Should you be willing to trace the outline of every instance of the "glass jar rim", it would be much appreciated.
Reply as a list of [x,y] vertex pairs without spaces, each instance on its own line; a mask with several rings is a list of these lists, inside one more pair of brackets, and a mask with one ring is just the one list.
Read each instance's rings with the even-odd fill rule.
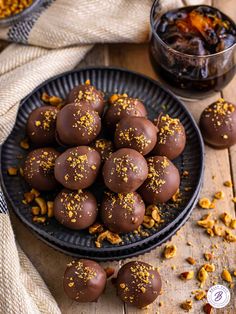
[[[163,41],[156,31],[154,27],[154,10],[157,4],[160,0],[155,0],[152,5],[152,7],[150,13],[150,22],[152,34],[156,37],[157,40],[161,42],[163,46],[164,46],[169,50],[176,54],[190,58],[200,58],[198,59],[212,58],[225,53],[229,51],[234,49],[236,46],[236,42],[231,46],[224,50],[212,54],[202,55],[203,56],[198,55],[186,54],[188,53],[181,52],[171,47]],[[235,24],[230,17],[227,16],[230,20],[231,21]],[[203,5],[209,7],[211,7],[207,5]]]

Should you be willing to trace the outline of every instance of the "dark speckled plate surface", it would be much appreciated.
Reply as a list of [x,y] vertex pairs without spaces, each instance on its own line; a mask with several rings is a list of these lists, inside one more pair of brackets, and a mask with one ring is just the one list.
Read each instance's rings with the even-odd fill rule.
[[[49,80],[37,88],[23,101],[19,110],[15,127],[1,149],[1,178],[5,193],[16,213],[22,221],[42,238],[50,243],[55,247],[63,248],[68,252],[79,252],[79,256],[87,256],[102,260],[116,258],[123,256],[138,255],[143,249],[156,246],[166,240],[180,227],[190,214],[199,192],[203,173],[203,142],[198,128],[192,116],[181,102],[171,93],[162,88],[158,83],[145,76],[124,69],[112,68],[87,68],[71,72],[65,73]],[[26,156],[27,152],[19,147],[19,143],[25,136],[25,126],[29,113],[34,109],[42,105],[40,97],[43,92],[64,98],[71,88],[78,84],[84,83],[86,79],[90,79],[92,84],[104,92],[106,98],[113,93],[127,93],[132,97],[140,98],[145,104],[151,119],[155,118],[160,112],[168,113],[171,117],[178,117],[185,127],[187,138],[187,145],[182,155],[174,161],[181,175],[185,169],[191,175],[182,178],[180,188],[183,202],[175,209],[171,203],[165,205],[162,210],[164,215],[164,223],[151,229],[145,229],[149,236],[143,237],[138,234],[129,233],[121,236],[123,241],[120,245],[113,245],[105,241],[102,248],[95,248],[94,237],[86,231],[73,231],[62,226],[53,218],[45,225],[33,223],[30,211],[30,206],[22,204],[23,194],[30,189],[21,177],[11,177],[7,175],[7,167],[12,166],[18,166],[22,163],[22,159],[16,159],[20,156]],[[101,193],[102,188],[98,184],[90,190],[97,192],[97,198]],[[55,194],[51,193],[41,193],[47,199],[52,200]]]

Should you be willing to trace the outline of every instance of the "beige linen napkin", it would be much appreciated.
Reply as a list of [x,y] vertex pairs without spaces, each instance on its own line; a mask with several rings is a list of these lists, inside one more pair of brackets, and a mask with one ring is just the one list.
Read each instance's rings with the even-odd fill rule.
[[[147,41],[149,37],[149,17],[152,0],[144,0],[44,0],[37,10],[23,21],[4,29],[0,29],[0,39],[16,42],[7,47],[0,55],[0,145],[7,138],[14,124],[20,101],[37,86],[50,77],[72,69],[79,63],[95,43],[116,42],[133,42],[137,43]],[[60,313],[58,306],[39,275],[31,263],[15,242],[14,236],[8,214],[1,213],[0,219],[0,314],[35,314],[39,313],[52,314]],[[195,0],[184,1],[177,0],[162,0],[162,6],[169,8],[178,7]],[[0,211],[5,206],[0,194]]]

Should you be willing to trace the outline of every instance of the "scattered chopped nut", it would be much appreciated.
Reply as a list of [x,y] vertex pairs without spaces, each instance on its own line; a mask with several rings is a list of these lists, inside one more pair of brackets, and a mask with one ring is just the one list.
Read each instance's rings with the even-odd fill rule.
[[236,229],[236,219],[232,219],[230,224],[230,228],[235,229]]
[[197,275],[199,281],[201,282],[201,286],[204,284],[208,277],[208,274],[204,267],[201,267],[198,273],[198,277]]
[[29,145],[28,139],[26,138],[20,141],[20,147],[26,150],[28,150],[30,146]]
[[198,203],[201,208],[205,209],[209,209],[211,204],[211,201],[207,198],[202,198],[198,201],[200,202]]
[[221,276],[223,280],[224,280],[230,283],[232,282],[232,277],[230,273],[227,269],[224,269],[222,272]]
[[186,260],[189,264],[194,265],[196,262],[194,258],[190,257],[189,256]]
[[225,225],[229,227],[232,219],[232,217],[229,213],[225,212],[221,214],[220,217],[220,218]]
[[221,226],[215,225],[214,224],[213,229],[214,234],[221,237],[224,236],[225,232],[225,229]]
[[34,216],[33,218],[33,222],[41,223],[45,223],[46,219],[45,215],[44,217],[42,217]]
[[103,226],[99,223],[97,223],[93,224],[93,225],[89,227],[89,233],[92,234],[100,233],[104,231],[104,230]]
[[35,198],[35,195],[34,194],[30,192],[26,192],[25,194],[24,192],[24,198],[27,204],[31,203]]
[[110,267],[107,267],[103,270],[106,272],[107,278],[109,278],[115,273],[115,269]]
[[62,104],[63,100],[63,99],[57,96],[50,96],[46,93],[44,92],[41,97],[41,98],[44,102],[48,103],[53,106],[57,106],[61,104]]
[[85,85],[90,85],[91,83],[90,79],[88,79],[85,81]]
[[232,200],[235,204],[236,202],[236,197],[232,198]]
[[40,197],[36,197],[35,200],[35,202],[39,205],[41,213],[41,215],[45,215],[47,212],[47,205],[44,199]]
[[236,270],[234,270],[233,274],[236,278]]
[[215,235],[212,229],[208,228],[207,227],[206,231],[209,236],[212,237]]
[[195,296],[196,301],[197,300],[201,300],[206,297],[206,292],[203,290],[198,290],[194,292]]
[[34,194],[36,196],[34,197],[39,197],[40,193],[40,192],[33,188],[34,189],[31,189],[30,193]]
[[23,178],[24,175],[23,168],[21,167],[20,166],[19,171],[20,174]]
[[211,253],[206,252],[205,254],[204,252],[204,256],[207,261],[208,261],[212,260],[213,256],[213,254]]
[[190,311],[192,308],[193,307],[192,302],[191,300],[187,300],[182,303],[181,304],[181,308],[185,310]]
[[180,274],[180,279],[185,280],[191,280],[194,276],[194,271],[187,271]]
[[225,230],[225,234],[224,239],[229,242],[236,242],[236,236],[233,234],[232,234],[230,230]]
[[124,93],[125,94],[113,94],[109,99],[109,103],[111,104],[115,103],[118,98],[121,97],[128,97],[128,95]]
[[185,170],[183,173],[183,177],[185,177],[189,176],[189,172]]
[[212,307],[209,303],[206,303],[203,307],[203,309],[204,313],[208,314],[212,314],[212,310],[213,312]]
[[35,216],[39,215],[40,213],[40,208],[37,206],[33,206],[31,209],[31,213]]
[[151,215],[155,222],[161,223],[159,222],[163,221],[161,219],[161,217],[159,213],[158,209],[154,209],[151,214]]
[[171,244],[167,245],[166,244],[164,251],[164,257],[167,259],[173,258],[176,254],[177,250],[177,247],[175,245]]
[[150,217],[145,215],[143,221],[142,225],[146,228],[150,229],[151,228],[155,225],[155,220]]
[[160,301],[158,305],[160,306],[158,307],[162,307],[164,305],[163,301]]
[[173,198],[171,198],[173,202],[177,203],[181,202],[181,194],[179,188],[176,193],[171,197]]
[[210,264],[208,263],[203,265],[204,269],[208,272],[214,272],[215,270],[215,265],[214,264]]
[[8,175],[12,176],[16,176],[18,172],[18,169],[15,167],[8,167],[7,169]]
[[54,210],[53,205],[54,207],[54,202],[50,201],[47,201],[47,216],[50,218],[54,216]]
[[227,181],[226,180],[223,184],[225,185],[223,186],[229,187],[233,187],[233,184],[231,180]]
[[215,198],[219,200],[224,198],[224,196],[225,196],[223,191],[219,191],[215,193],[214,196]]
[[96,241],[95,240],[95,244],[97,247],[101,247],[101,243],[106,239],[108,241],[112,244],[119,244],[122,240],[119,235],[111,232],[112,231],[106,230],[108,231],[105,231],[99,234]]
[[201,219],[202,220],[197,221],[197,224],[202,227],[206,229],[212,229],[215,223],[214,220],[210,220],[209,217],[210,219],[211,214],[206,214],[208,215],[204,215]]

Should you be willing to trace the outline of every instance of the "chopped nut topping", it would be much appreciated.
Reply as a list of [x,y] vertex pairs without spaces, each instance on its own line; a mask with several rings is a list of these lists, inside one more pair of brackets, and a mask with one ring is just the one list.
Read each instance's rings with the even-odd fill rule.
[[214,196],[215,198],[219,200],[224,198],[224,196],[225,196],[223,191],[219,191],[215,193]]
[[89,233],[92,234],[100,233],[104,231],[104,230],[103,226],[99,223],[97,223],[93,224],[93,225],[89,227]]
[[203,290],[198,290],[194,292],[195,296],[196,301],[197,300],[201,300],[206,297],[206,292]]
[[45,215],[47,212],[47,207],[46,203],[44,199],[40,197],[36,197],[38,198],[35,198],[35,201],[38,205],[40,207],[41,215]]
[[115,269],[110,267],[108,267],[103,270],[106,272],[107,278],[109,278],[115,273]]
[[18,172],[18,169],[15,167],[8,167],[7,171],[10,176],[16,176]]
[[106,230],[108,231],[105,231],[99,234],[96,241],[95,240],[95,244],[97,247],[101,247],[101,243],[105,240],[109,241],[112,244],[119,244],[122,240],[119,235],[111,232],[112,231]]
[[29,145],[28,139],[27,138],[20,141],[20,147],[26,150],[28,150],[30,146]]
[[188,272],[184,272],[180,274],[180,279],[185,280],[191,280],[194,276],[194,271],[186,271]]
[[207,264],[209,263],[203,265],[204,269],[208,272],[214,272],[215,270],[215,265],[213,264]]
[[198,273],[198,279],[201,283],[201,286],[204,284],[208,277],[208,274],[204,267],[201,267]]
[[208,261],[212,260],[213,256],[213,254],[211,253],[204,253],[204,256],[207,261]]
[[225,212],[221,214],[220,217],[220,218],[225,225],[229,227],[232,219],[232,217],[229,213]]
[[227,269],[224,269],[222,272],[221,276],[223,280],[224,280],[230,283],[232,282],[232,277],[230,273]]
[[164,251],[164,257],[167,259],[173,258],[176,255],[177,251],[177,247],[175,245],[169,244],[170,245],[166,245]]
[[194,258],[190,257],[189,256],[186,260],[189,264],[193,265],[197,263],[196,262]]
[[182,303],[181,304],[181,308],[185,310],[190,311],[192,309],[193,305],[191,300],[187,300]]

